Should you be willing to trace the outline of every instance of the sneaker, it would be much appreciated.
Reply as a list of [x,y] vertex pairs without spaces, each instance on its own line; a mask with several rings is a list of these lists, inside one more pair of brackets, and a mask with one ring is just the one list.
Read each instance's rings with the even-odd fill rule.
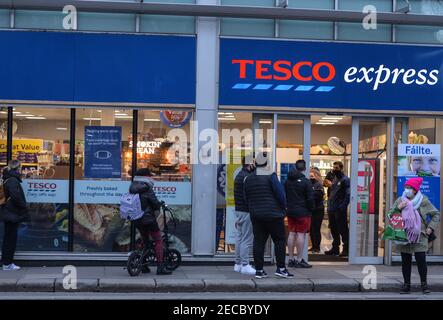
[[332,248],[331,250],[328,250],[323,253],[326,255],[335,255],[335,256],[339,255],[339,250],[337,249]]
[[263,270],[259,270],[261,271],[256,270],[255,277],[256,278],[260,279],[263,278],[267,278],[268,276],[268,274]]
[[290,259],[288,262],[288,267],[295,268],[297,267],[298,261],[295,259]]
[[313,268],[311,267],[313,266],[308,263],[303,259],[299,262],[298,263],[298,268]]
[[240,264],[235,264],[234,267],[234,272],[241,272],[242,265]]
[[407,283],[403,284],[403,285],[400,291],[400,294],[410,294],[411,292],[411,285]]
[[430,294],[431,292],[426,282],[422,282],[421,285],[422,290],[423,294]]
[[276,273],[275,271],[275,275],[279,276],[280,277],[286,278],[290,278],[294,277],[294,275],[290,273],[289,272],[285,267],[282,271],[280,268],[277,268]]
[[310,251],[314,254],[318,254],[321,253],[321,250],[318,248],[314,248]]
[[17,271],[21,269],[21,268],[13,263],[12,263],[8,265],[3,265],[3,271]]
[[256,270],[249,264],[248,265],[242,266],[241,269],[241,274],[251,275],[255,275],[256,274]]

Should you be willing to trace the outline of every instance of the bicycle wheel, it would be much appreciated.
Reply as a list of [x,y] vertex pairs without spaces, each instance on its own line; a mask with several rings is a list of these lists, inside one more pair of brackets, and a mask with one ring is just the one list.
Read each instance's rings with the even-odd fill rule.
[[174,249],[167,249],[166,252],[164,259],[165,261],[165,267],[171,271],[175,270],[180,266],[182,257],[181,258],[181,254],[178,250]]
[[142,252],[140,251],[133,251],[129,256],[127,263],[127,270],[130,276],[138,276],[142,270],[142,264],[141,260]]

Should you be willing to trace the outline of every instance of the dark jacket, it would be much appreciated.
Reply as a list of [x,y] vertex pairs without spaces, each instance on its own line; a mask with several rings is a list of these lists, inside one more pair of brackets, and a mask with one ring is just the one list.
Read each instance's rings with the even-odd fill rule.
[[328,200],[328,212],[346,211],[350,201],[350,179],[343,174],[341,177],[336,177],[333,182]]
[[324,198],[325,194],[323,184],[317,180],[316,179],[314,183],[311,179],[312,188],[313,186],[314,198],[314,204],[313,213],[320,212],[324,212]]
[[242,169],[237,175],[234,181],[234,191],[235,209],[236,211],[249,212],[249,209],[246,201],[244,197],[244,180],[246,176],[248,176],[249,172],[246,168],[242,168]]
[[23,222],[28,220],[28,209],[26,200],[24,192],[21,183],[22,183],[21,176],[17,171],[6,168],[3,172],[3,185],[6,201],[1,211],[1,217],[3,221],[8,222],[16,223]]
[[284,190],[275,173],[262,175],[259,174],[255,171],[247,176],[244,183],[245,197],[249,210],[252,219],[284,218],[285,214],[286,201],[285,197]]
[[145,213],[142,219],[147,222],[155,222],[155,211],[159,210],[162,204],[158,199],[155,194],[153,188],[154,182],[150,179],[146,177],[138,177],[136,176],[130,186],[129,191],[132,194],[139,194],[142,209]]
[[313,188],[310,180],[306,178],[304,174],[296,170],[292,170],[288,175],[288,179],[285,184],[285,188],[287,201],[287,215],[293,217],[298,217],[311,216],[314,208],[314,197]]

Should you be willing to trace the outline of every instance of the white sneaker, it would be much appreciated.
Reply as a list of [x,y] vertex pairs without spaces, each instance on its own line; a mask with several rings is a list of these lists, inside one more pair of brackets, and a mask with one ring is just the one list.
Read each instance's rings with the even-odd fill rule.
[[242,265],[241,272],[243,274],[250,275],[254,275],[256,274],[256,270],[252,266],[248,264],[249,265],[243,266]]
[[234,271],[237,272],[241,272],[242,266],[241,264],[235,264],[234,267]]
[[3,271],[17,271],[21,269],[21,268],[13,263],[8,265],[3,265]]

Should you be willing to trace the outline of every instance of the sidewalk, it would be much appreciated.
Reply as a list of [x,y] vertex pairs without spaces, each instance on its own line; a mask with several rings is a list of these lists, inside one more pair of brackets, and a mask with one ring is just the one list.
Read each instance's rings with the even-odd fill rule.
[[[296,276],[292,279],[285,279],[274,277],[274,266],[264,267],[270,277],[266,279],[256,279],[251,276],[243,275],[234,272],[232,266],[183,266],[179,268],[170,276],[156,276],[154,266],[150,274],[142,274],[137,277],[130,277],[124,267],[77,267],[77,290],[64,290],[63,285],[63,267],[34,267],[24,268],[18,272],[0,271],[0,292],[145,292],[268,292],[360,292],[364,291],[383,292],[398,292],[402,283],[401,266],[376,266],[377,274],[377,289],[366,290],[363,285],[363,278],[367,275],[362,272],[364,266],[341,264],[333,264],[315,263],[313,269],[289,269]],[[443,266],[435,265],[428,267],[428,282],[432,291],[437,292],[443,292]],[[419,289],[419,279],[415,265],[413,267],[412,281],[414,285],[414,291]]]

